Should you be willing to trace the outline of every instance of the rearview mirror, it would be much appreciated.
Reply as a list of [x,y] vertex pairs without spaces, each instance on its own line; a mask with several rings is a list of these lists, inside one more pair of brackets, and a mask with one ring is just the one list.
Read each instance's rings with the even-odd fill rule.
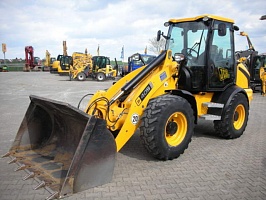
[[239,27],[235,25],[233,27],[235,31],[238,31],[239,29]]
[[142,60],[140,58],[140,54],[137,54],[133,56],[132,59],[132,60],[137,61]]

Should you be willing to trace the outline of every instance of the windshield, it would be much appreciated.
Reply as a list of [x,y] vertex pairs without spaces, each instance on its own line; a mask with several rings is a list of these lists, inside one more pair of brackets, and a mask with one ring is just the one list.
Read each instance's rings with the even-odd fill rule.
[[144,64],[149,64],[152,60],[156,58],[156,56],[146,55],[142,55],[143,61],[146,63]]
[[198,56],[205,51],[206,41],[208,30],[208,26],[202,21],[200,22],[186,22],[174,24],[172,24],[169,30],[168,34],[169,40],[167,40],[166,45],[166,49],[168,49],[172,50],[173,54],[178,53],[182,53],[186,56],[189,54],[194,54],[193,56],[199,57]]

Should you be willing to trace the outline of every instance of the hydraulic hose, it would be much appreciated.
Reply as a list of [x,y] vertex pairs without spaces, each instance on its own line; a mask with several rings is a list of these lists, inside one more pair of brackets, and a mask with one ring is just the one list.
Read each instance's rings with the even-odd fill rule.
[[158,67],[161,62],[165,59],[167,51],[165,49],[159,56],[150,63],[138,74],[131,80],[124,85],[121,89],[121,90],[118,95],[117,95],[110,100],[110,105],[112,104],[119,98],[123,95],[129,93],[140,81],[154,69]]

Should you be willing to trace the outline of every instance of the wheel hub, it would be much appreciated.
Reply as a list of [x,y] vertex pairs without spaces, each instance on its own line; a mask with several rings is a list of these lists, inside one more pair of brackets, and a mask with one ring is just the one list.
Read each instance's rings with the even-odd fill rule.
[[237,121],[239,118],[239,113],[237,112],[235,112],[234,117],[234,121]]
[[173,136],[177,131],[178,130],[178,126],[176,122],[170,122],[167,124],[166,131],[167,135]]

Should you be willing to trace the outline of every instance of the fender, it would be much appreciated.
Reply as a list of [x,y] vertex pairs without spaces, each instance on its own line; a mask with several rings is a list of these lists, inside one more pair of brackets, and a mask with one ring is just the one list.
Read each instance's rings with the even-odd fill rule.
[[[221,112],[221,116],[223,117],[232,99],[235,95],[235,94],[239,93],[243,93],[247,99],[248,103],[249,102],[247,93],[246,92],[243,88],[237,87],[239,86],[234,85],[234,86],[229,87],[224,91],[219,93],[215,93],[212,99],[212,102],[220,103],[224,104],[224,106]],[[210,114],[217,114],[217,112],[215,112],[215,109],[209,109],[208,112]],[[227,103],[224,103],[225,102]]]
[[197,124],[197,120],[198,116],[197,106],[195,98],[192,94],[192,93],[189,92],[185,90],[181,90],[177,89],[178,90],[167,90],[164,92],[169,93],[175,95],[180,96],[184,98],[190,103],[192,108],[194,112],[193,115],[194,113],[194,123]]

